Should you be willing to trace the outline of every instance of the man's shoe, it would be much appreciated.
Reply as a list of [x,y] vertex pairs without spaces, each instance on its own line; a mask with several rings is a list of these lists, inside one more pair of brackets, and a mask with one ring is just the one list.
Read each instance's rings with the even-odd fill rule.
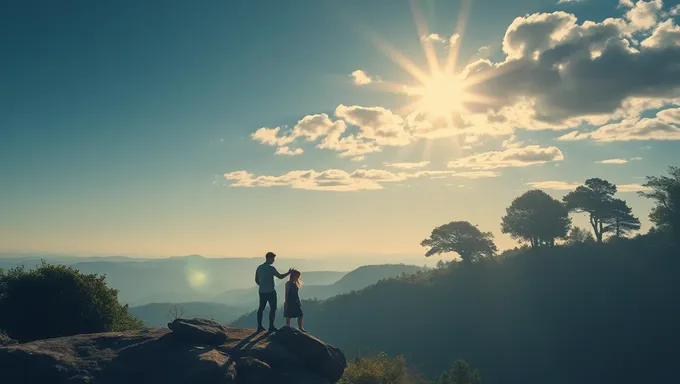
[[258,327],[256,332],[259,333],[265,331],[265,328],[261,326]]
[[277,331],[278,329],[276,327],[272,326],[270,328],[269,326],[268,333],[272,333]]

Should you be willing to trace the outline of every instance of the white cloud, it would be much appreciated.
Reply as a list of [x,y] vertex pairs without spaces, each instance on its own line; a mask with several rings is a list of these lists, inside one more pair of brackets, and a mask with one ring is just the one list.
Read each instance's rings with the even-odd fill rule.
[[619,0],[619,5],[625,7],[631,8],[634,7],[634,4],[632,0]]
[[387,162],[383,163],[384,165],[395,168],[406,169],[413,169],[422,168],[426,166],[431,162],[429,161],[423,161],[421,162],[407,162],[395,163]]
[[365,160],[365,156],[356,156],[350,159],[352,160],[350,161],[355,162],[360,162]]
[[452,174],[452,177],[459,178],[475,179],[484,178],[494,178],[500,176],[500,173],[495,171],[469,171],[467,172],[457,172]]
[[343,121],[339,121],[333,122],[326,113],[314,115],[309,115],[299,120],[293,129],[292,137],[305,137],[307,141],[314,141],[323,136],[339,135],[345,131],[346,127]]
[[585,132],[573,131],[557,138],[556,140],[563,141],[575,141],[589,139],[602,142],[623,141],[650,140],[680,140],[680,127],[668,123],[665,119],[671,119],[675,116],[672,111],[659,117],[638,119],[637,118],[629,119],[616,123],[604,125],[596,130],[589,132]]
[[625,193],[626,192],[630,192],[647,191],[651,190],[651,188],[643,186],[639,184],[624,184],[622,185],[617,185],[617,191]]
[[408,179],[423,178],[438,179],[447,177],[473,179],[499,177],[499,172],[489,171],[457,172],[449,170],[419,171],[411,173],[405,172],[394,172],[377,169],[358,169],[351,172],[337,169],[332,169],[321,171],[311,170],[294,170],[278,176],[261,175],[257,176],[244,170],[225,174],[224,178],[229,181],[233,187],[270,187],[285,186],[298,189],[329,191],[350,191],[383,189],[383,183],[391,183],[403,181]]
[[491,56],[492,50],[490,46],[483,46],[479,48],[477,52],[477,55],[479,58],[486,59]]
[[411,143],[411,136],[405,129],[404,120],[399,116],[388,109],[381,107],[346,106],[341,104],[336,108],[335,115],[349,124],[356,126],[360,129],[359,138],[371,140],[380,146],[403,146]]
[[630,10],[626,12],[625,17],[630,23],[635,30],[646,30],[650,29],[656,25],[658,16],[663,7],[663,3],[662,0],[652,0],[648,1],[638,1]]
[[525,183],[533,188],[548,190],[573,190],[579,186],[579,183],[575,183],[563,181],[539,181],[535,182]]
[[524,146],[524,142],[520,141],[518,141],[516,136],[512,135],[507,139],[502,142],[501,145],[504,148],[518,148]]
[[550,147],[544,148],[537,145],[532,145],[520,148],[509,148],[505,150],[481,153],[453,160],[448,163],[449,168],[491,169],[507,167],[521,167],[542,164],[553,161],[562,161],[564,157],[561,151],[555,147]]
[[421,40],[424,41],[432,41],[442,43],[446,43],[447,41],[444,37],[439,34],[435,33],[432,33],[428,35],[421,36]]
[[357,85],[361,86],[370,84],[374,82],[374,79],[365,72],[366,71],[360,70],[356,70],[350,74],[350,78],[351,77],[354,84]]
[[597,163],[606,164],[612,164],[617,165],[624,164],[628,163],[628,160],[624,159],[606,159],[608,160],[597,161]]
[[631,160],[629,161],[639,161],[644,159],[641,157],[634,157],[629,159]]
[[300,148],[291,149],[291,148],[287,146],[283,146],[276,149],[275,153],[276,155],[280,155],[291,156],[301,155],[304,151]]
[[363,140],[359,139],[353,135],[342,137],[339,135],[331,135],[325,137],[317,146],[317,148],[338,151],[340,157],[352,157],[352,158],[364,155],[368,153],[381,152],[381,147],[372,141]]
[[405,177],[387,171],[375,170],[358,170],[351,173],[336,169],[331,169],[319,172],[313,170],[291,171],[283,175],[277,176],[256,176],[246,171],[231,172],[225,175],[225,179],[232,181],[231,187],[264,187],[287,186],[296,189],[301,189],[327,191],[345,191],[374,190],[383,188],[381,182],[404,181]]
[[641,42],[641,46],[647,48],[667,48],[680,46],[680,26],[676,25],[672,19],[669,19],[657,25],[651,36]]
[[657,117],[661,120],[668,123],[678,125],[680,125],[680,108],[675,108],[673,109],[666,109],[657,113]]
[[295,140],[295,137],[289,135],[283,136],[279,136],[280,126],[275,128],[261,128],[252,134],[251,135],[251,139],[258,141],[263,144],[274,146],[284,146],[291,143]]
[[578,126],[583,122],[599,125],[606,124],[614,119],[638,116],[639,108],[631,109],[623,106],[631,100],[640,99],[646,103],[655,100],[676,99],[680,94],[680,66],[672,64],[680,61],[680,47],[674,45],[653,49],[637,46],[630,34],[641,28],[654,28],[657,22],[658,1],[637,3],[628,13],[628,19],[610,18],[600,22],[586,21],[579,23],[575,16],[565,12],[539,13],[516,18],[506,31],[502,46],[503,51],[507,56],[505,61],[495,63],[487,61],[473,63],[475,68],[468,77],[482,79],[470,90],[489,97],[493,100],[472,110],[503,121],[510,112],[518,123],[510,124],[512,128],[545,129],[561,129]]
[[679,4],[675,6],[669,11],[669,14],[672,16],[679,16],[680,14],[680,4]]
[[460,34],[456,33],[455,33],[450,36],[449,41],[448,41],[450,46],[457,44],[460,39]]
[[563,4],[576,3],[584,1],[585,0],[560,0],[556,3],[559,4]]

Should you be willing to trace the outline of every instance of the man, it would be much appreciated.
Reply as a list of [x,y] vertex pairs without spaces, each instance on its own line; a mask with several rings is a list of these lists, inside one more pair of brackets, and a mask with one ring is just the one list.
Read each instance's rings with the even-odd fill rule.
[[277,297],[274,282],[274,276],[280,279],[287,277],[292,271],[290,268],[286,274],[280,274],[273,265],[276,255],[272,252],[268,252],[265,256],[266,261],[256,268],[255,281],[259,288],[259,307],[257,313],[257,317],[258,325],[257,332],[261,332],[265,330],[262,324],[264,310],[268,302],[270,307],[269,320],[269,332],[273,332],[277,330],[274,325],[277,306]]

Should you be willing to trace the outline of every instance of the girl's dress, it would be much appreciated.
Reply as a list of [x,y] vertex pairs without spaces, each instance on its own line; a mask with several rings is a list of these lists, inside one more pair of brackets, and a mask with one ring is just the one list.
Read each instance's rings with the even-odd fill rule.
[[303,316],[302,307],[299,295],[299,288],[295,283],[287,282],[288,287],[286,301],[286,305],[284,308],[284,318],[297,318]]

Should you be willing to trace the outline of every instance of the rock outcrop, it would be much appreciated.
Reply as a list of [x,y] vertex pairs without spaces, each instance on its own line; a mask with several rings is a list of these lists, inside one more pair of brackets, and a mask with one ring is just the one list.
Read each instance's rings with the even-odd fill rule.
[[17,341],[11,338],[5,334],[1,332],[0,333],[0,347],[5,346],[17,344]]
[[271,334],[257,333],[251,329],[226,328],[207,319],[175,320],[168,325],[170,329],[153,329],[138,331],[79,335],[0,347],[0,380],[3,384],[24,383],[78,384],[83,383],[157,383],[176,384],[182,383],[283,384],[329,384],[337,382],[346,367],[346,361],[342,351],[309,335],[290,328],[284,328]]

